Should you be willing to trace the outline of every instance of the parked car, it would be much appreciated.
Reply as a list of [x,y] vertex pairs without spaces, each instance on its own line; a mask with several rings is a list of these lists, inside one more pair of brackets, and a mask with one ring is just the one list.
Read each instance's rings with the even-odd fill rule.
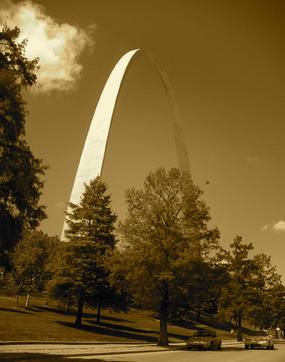
[[249,333],[245,339],[245,347],[246,349],[250,348],[254,349],[253,348],[257,347],[261,348],[261,347],[269,349],[274,349],[274,339],[272,335],[268,334],[268,332],[266,331],[256,331]]
[[187,339],[186,343],[187,349],[217,349],[221,349],[221,338],[217,336],[215,331],[213,330],[198,330],[191,336]]

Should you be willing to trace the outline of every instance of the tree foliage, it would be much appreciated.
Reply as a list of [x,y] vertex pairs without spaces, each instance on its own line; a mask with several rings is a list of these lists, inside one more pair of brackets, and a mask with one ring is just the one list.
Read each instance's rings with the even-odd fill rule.
[[28,60],[25,56],[26,40],[21,43],[17,41],[20,32],[18,28],[11,29],[4,27],[0,33],[0,163],[1,167],[0,180],[0,254],[1,264],[7,268],[9,267],[9,253],[21,238],[25,229],[33,229],[38,226],[40,221],[46,217],[44,207],[39,205],[39,201],[43,184],[41,177],[44,173],[45,167],[40,159],[35,158],[25,139],[25,119],[27,115],[26,104],[23,99],[21,91],[36,83],[36,72],[38,60]]
[[26,293],[29,294],[33,292],[42,292],[45,288],[48,281],[52,276],[49,268],[49,264],[55,257],[58,249],[59,241],[58,237],[50,237],[46,234],[40,231],[36,231],[32,232],[26,232],[22,240],[18,243],[12,256],[13,266],[13,275],[16,287],[17,294],[22,294]]
[[99,316],[101,306],[111,306],[116,304],[116,294],[109,282],[109,270],[107,260],[115,245],[114,228],[114,224],[116,220],[116,215],[112,212],[110,195],[106,194],[107,188],[104,182],[98,177],[85,186],[85,190],[82,196],[79,204],[70,204],[71,212],[68,214],[66,235],[69,240],[62,248],[60,259],[54,269],[55,273],[53,279],[50,283],[50,293],[59,299],[76,300],[78,306],[75,324],[80,328],[83,309],[85,303],[91,304],[97,306]]
[[224,318],[229,317],[233,317],[237,323],[237,339],[242,340],[242,321],[247,320],[261,328],[267,328],[272,325],[274,294],[276,297],[276,291],[280,288],[281,284],[280,276],[276,273],[276,269],[271,264],[270,258],[264,254],[258,254],[251,257],[250,253],[253,249],[252,243],[247,244],[243,242],[241,237],[238,235],[230,245],[230,251],[223,251],[222,259],[227,269],[228,277],[227,283],[221,288],[220,303],[220,316]]
[[89,303],[101,297],[104,292],[106,292],[106,283],[107,271],[104,262],[104,255],[98,250],[93,242],[87,241],[80,242],[76,241],[63,244],[58,258],[54,260],[57,262],[53,278],[49,284],[49,291],[52,296],[61,300],[66,300],[68,304],[71,303],[76,302],[78,306],[78,310],[76,322],[76,326],[80,327],[83,309],[85,303]]
[[85,190],[78,205],[70,203],[71,212],[67,213],[67,223],[68,227],[65,236],[71,241],[81,241],[85,240],[94,242],[98,246],[109,246],[113,247],[115,242],[113,233],[114,229],[114,225],[117,218],[111,209],[111,199],[110,195],[106,194],[107,188],[106,184],[97,177],[87,185],[85,185]]
[[199,263],[203,257],[209,253],[212,247],[215,247],[219,234],[217,229],[209,229],[208,224],[210,219],[209,210],[201,199],[202,191],[193,184],[191,177],[187,174],[183,174],[177,169],[173,168],[168,172],[162,168],[148,174],[142,190],[131,189],[127,191],[126,198],[128,209],[127,217],[124,222],[120,224],[120,231],[124,242],[126,246],[121,256],[123,268],[128,264],[127,279],[131,286],[133,295],[138,302],[153,308],[160,312],[160,334],[158,344],[164,345],[168,344],[167,329],[167,322],[170,311],[177,306],[178,297],[186,291],[191,281],[191,273],[195,264]]

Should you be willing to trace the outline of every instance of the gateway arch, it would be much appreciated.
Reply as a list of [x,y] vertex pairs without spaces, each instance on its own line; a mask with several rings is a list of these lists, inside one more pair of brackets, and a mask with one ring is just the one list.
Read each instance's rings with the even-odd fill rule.
[[[172,118],[174,137],[179,168],[184,172],[190,173],[189,159],[180,122],[180,115],[173,91],[166,73],[151,54],[146,53],[139,49],[135,49],[128,52],[122,56],[113,69],[104,87],[98,102],[85,142],[73,186],[69,202],[76,204],[80,203],[80,198],[84,190],[84,184],[88,184],[94,178],[101,175],[104,164],[104,159],[106,155],[106,149],[112,118],[119,92],[127,70],[131,62],[135,59],[138,54],[145,54],[151,61],[158,73],[169,101],[173,113]],[[64,234],[67,227],[66,215],[60,239],[64,240]]]

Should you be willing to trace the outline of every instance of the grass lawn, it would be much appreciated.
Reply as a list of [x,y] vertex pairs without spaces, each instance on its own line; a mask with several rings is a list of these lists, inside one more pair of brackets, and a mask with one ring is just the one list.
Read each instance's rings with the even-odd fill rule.
[[[16,297],[0,296],[0,341],[40,341],[61,342],[65,341],[74,342],[146,342],[156,343],[159,329],[159,321],[156,319],[151,311],[132,309],[127,313],[119,313],[106,310],[102,310],[101,324],[96,324],[96,312],[91,309],[85,309],[82,327],[81,329],[75,328],[73,324],[75,317],[59,310],[54,302],[41,298],[31,298],[31,305],[30,309],[24,309],[25,297],[19,298],[19,306],[16,305]],[[184,340],[197,328],[204,328],[207,326],[191,322],[186,322],[178,324],[169,324],[169,336],[171,342],[176,342]],[[213,324],[212,327],[225,337],[231,335],[224,331],[220,331],[218,326]],[[212,325],[209,321],[208,325]]]

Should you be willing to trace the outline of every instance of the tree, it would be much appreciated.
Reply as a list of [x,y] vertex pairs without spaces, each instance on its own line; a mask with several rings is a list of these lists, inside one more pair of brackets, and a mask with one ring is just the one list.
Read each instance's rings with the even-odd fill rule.
[[27,114],[26,105],[20,92],[36,83],[36,73],[38,59],[28,60],[25,56],[26,40],[21,43],[17,42],[20,32],[18,28],[11,29],[4,27],[0,33],[0,157],[1,170],[0,179],[0,255],[1,265],[8,269],[10,269],[9,254],[21,238],[25,230],[34,229],[46,216],[43,206],[39,205],[39,200],[42,192],[43,182],[41,178],[45,170],[41,160],[34,157],[25,139],[25,118]]
[[250,307],[250,312],[248,317],[251,322],[262,329],[267,329],[271,327],[276,327],[284,315],[284,305],[285,289],[282,284],[281,277],[276,271],[276,267],[271,265],[271,257],[264,254],[259,254],[253,257],[253,261],[256,266],[253,288],[258,296],[255,301],[254,305]]
[[13,275],[15,282],[17,295],[25,293],[27,294],[26,307],[29,307],[30,293],[35,292],[42,292],[45,288],[48,281],[51,277],[51,273],[48,267],[49,263],[55,256],[58,249],[59,239],[56,237],[50,237],[46,234],[40,231],[35,231],[33,232],[26,232],[22,240],[18,243],[12,256],[13,264]]
[[67,214],[67,223],[68,227],[65,234],[69,241],[63,249],[60,262],[55,268],[55,275],[50,284],[50,288],[51,292],[54,296],[75,297],[77,301],[77,315],[75,323],[77,327],[81,326],[83,309],[85,303],[96,305],[98,309],[97,316],[97,322],[100,323],[100,311],[102,306],[108,306],[115,303],[115,293],[109,282],[109,270],[107,260],[115,245],[114,228],[114,224],[116,220],[116,215],[112,212],[110,204],[111,202],[110,195],[106,194],[107,189],[106,184],[97,177],[85,186],[85,190],[78,205],[70,203],[71,212]]
[[81,328],[83,311],[85,303],[90,303],[96,298],[101,296],[101,293],[105,291],[105,287],[107,271],[104,266],[104,255],[102,255],[93,242],[87,241],[72,241],[74,242],[65,243],[62,247],[60,254],[58,255],[56,268],[52,279],[49,284],[49,293],[54,297],[61,300],[66,300],[70,303],[77,301],[77,314],[75,322],[75,326]]
[[[204,312],[211,314],[216,314],[218,310],[218,302],[220,294],[221,284],[222,286],[226,279],[226,274],[222,268],[214,264],[214,260],[205,260],[201,259],[201,260],[191,264],[191,270],[189,266],[189,273],[191,276],[185,286],[181,295],[181,302],[179,299],[179,304],[182,305],[182,315],[187,315],[187,311],[194,311],[196,315],[196,321],[199,322],[200,320],[201,313]],[[176,296],[179,296],[178,292]]]
[[271,264],[270,258],[264,254],[257,254],[250,258],[249,254],[253,249],[252,243],[247,244],[242,242],[242,237],[237,236],[230,245],[231,250],[222,252],[223,256],[221,257],[227,269],[228,275],[227,283],[221,289],[219,312],[221,317],[229,316],[235,318],[237,325],[237,339],[242,341],[242,324],[244,319],[246,319],[255,325],[261,328],[267,328],[272,325],[274,318],[273,308],[274,302],[274,296],[278,295],[277,291],[280,290],[281,284],[280,276],[276,273],[276,269]]
[[223,261],[227,266],[229,277],[228,283],[222,288],[220,300],[220,316],[223,317],[227,316],[234,317],[237,323],[237,339],[242,341],[242,322],[246,314],[248,308],[253,297],[252,280],[252,270],[254,266],[249,257],[249,252],[254,249],[252,243],[247,244],[243,244],[241,236],[237,236],[230,245],[231,251],[227,252],[223,250]]
[[71,241],[81,241],[86,240],[94,242],[99,248],[99,246],[103,248],[102,252],[104,252],[104,248],[108,246],[113,248],[115,244],[115,239],[113,234],[114,230],[114,226],[117,216],[112,212],[110,204],[111,204],[111,196],[106,194],[107,188],[106,184],[97,177],[87,185],[85,185],[85,190],[78,205],[70,203],[71,212],[67,214],[67,223],[68,227],[65,233],[66,237]]
[[146,178],[143,190],[129,189],[126,194],[126,200],[128,207],[127,217],[119,226],[120,231],[125,247],[122,253],[121,260],[124,269],[128,264],[127,280],[131,287],[132,294],[136,301],[159,312],[160,318],[160,328],[158,345],[168,345],[167,325],[169,314],[177,305],[177,298],[186,291],[191,281],[191,272],[195,263],[199,263],[202,259],[216,243],[219,236],[218,229],[208,229],[208,223],[210,219],[209,211],[204,202],[200,199],[202,192],[193,182],[190,176],[174,168],[168,172],[162,168],[150,173]]

